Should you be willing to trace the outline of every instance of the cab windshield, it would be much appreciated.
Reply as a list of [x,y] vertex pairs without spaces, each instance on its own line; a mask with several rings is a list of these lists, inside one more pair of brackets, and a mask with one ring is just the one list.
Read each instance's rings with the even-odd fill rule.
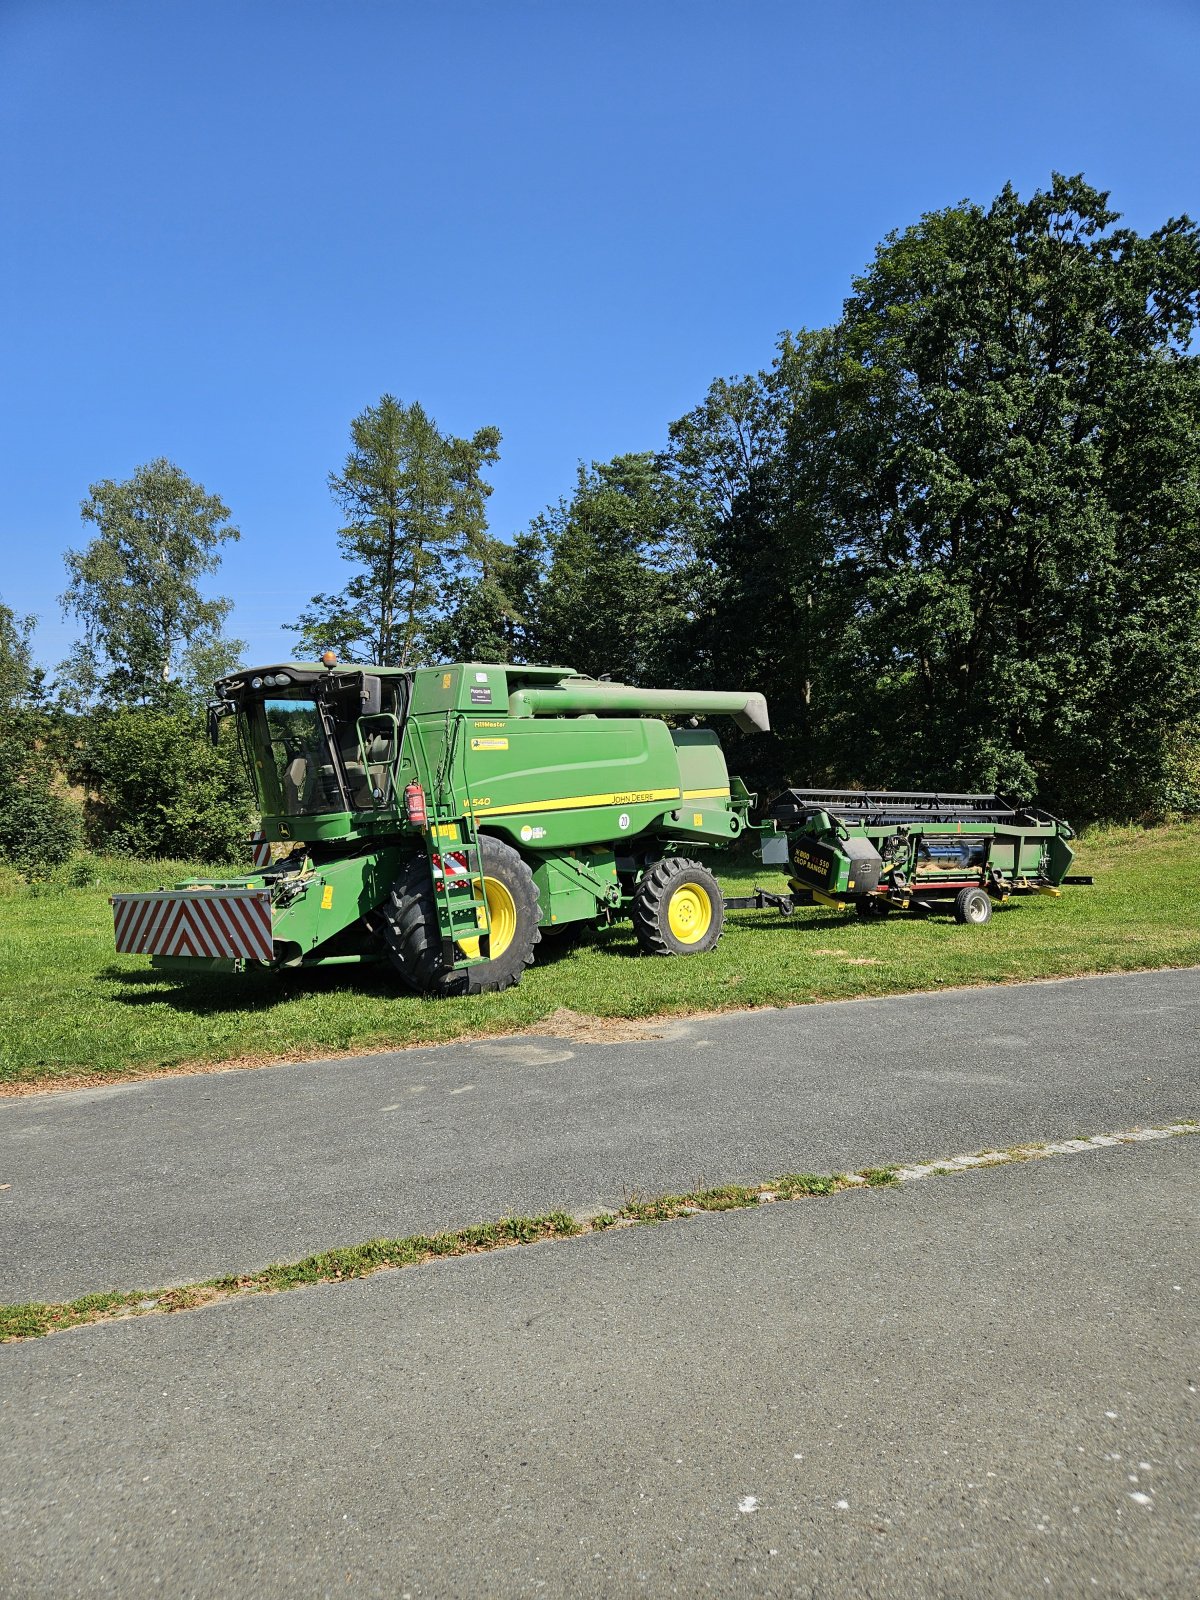
[[279,803],[280,814],[301,815],[344,811],[346,806],[338,774],[315,699],[307,698],[273,698],[262,701],[262,714],[265,724],[269,769],[260,761],[268,791],[263,799]]
[[391,802],[392,768],[397,740],[396,710],[401,702],[391,684],[384,687],[387,711],[364,715],[359,687],[353,682],[322,689],[320,701],[302,688],[251,702],[246,708],[245,727],[263,811],[272,815],[306,816],[377,808]]

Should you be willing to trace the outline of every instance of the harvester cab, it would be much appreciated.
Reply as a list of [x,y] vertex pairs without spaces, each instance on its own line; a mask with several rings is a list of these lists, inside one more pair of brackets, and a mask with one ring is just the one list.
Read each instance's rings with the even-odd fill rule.
[[[645,689],[586,677],[563,667],[463,663],[407,670],[340,664],[328,654],[320,662],[288,663],[224,677],[210,711],[210,734],[233,720],[261,812],[261,838],[276,858],[256,872],[227,882],[190,882],[152,894],[114,897],[118,950],[150,953],[158,966],[187,971],[230,969],[256,960],[276,967],[387,959],[403,985],[419,993],[481,992],[517,983],[541,938],[564,940],[584,927],[629,915],[643,950],[660,955],[698,953],[715,945],[723,926],[723,900],[714,876],[692,853],[731,844],[745,829],[753,796],[728,772],[717,735],[695,719],[725,714],[749,732],[768,730],[765,700],[753,693]],[[690,719],[691,726],[668,727],[666,717]]]
[[[292,663],[222,680],[217,686],[220,698],[209,707],[209,732],[215,743],[223,716],[235,716],[237,732],[264,817],[270,819],[283,839],[293,834],[287,819],[352,817],[386,808],[393,802],[392,786],[401,743],[408,688],[408,675]],[[308,823],[297,820],[301,838],[309,831]]]

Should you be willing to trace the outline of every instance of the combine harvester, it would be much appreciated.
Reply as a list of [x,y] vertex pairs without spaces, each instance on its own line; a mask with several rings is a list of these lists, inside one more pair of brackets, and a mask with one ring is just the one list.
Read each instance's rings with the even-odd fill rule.
[[[282,968],[389,959],[402,985],[419,993],[449,995],[501,990],[518,983],[541,938],[564,939],[585,926],[629,915],[643,951],[656,955],[695,954],[714,947],[723,929],[723,897],[713,874],[690,854],[696,848],[727,845],[743,834],[753,797],[728,771],[716,733],[698,726],[669,729],[662,716],[730,715],[746,731],[768,730],[767,706],[761,694],[643,689],[578,676],[568,668],[463,664],[411,670],[342,665],[328,651],[320,663],[290,663],[224,678],[209,713],[215,742],[222,718],[233,717],[262,813],[262,855],[257,872],[227,882],[191,881],[155,892],[113,896],[117,950],[152,955],[154,967],[184,973],[231,971],[254,962]],[[284,858],[268,863],[272,842],[291,846]]]
[[[994,902],[1026,889],[1055,895],[1068,879],[1070,827],[1044,813],[1010,806],[996,797],[790,790],[774,802],[763,824],[748,823],[754,796],[729,773],[717,735],[695,718],[727,714],[745,731],[768,732],[767,703],[756,693],[642,689],[578,675],[567,668],[466,663],[411,671],[340,664],[330,651],[317,663],[288,663],[221,679],[209,721],[214,743],[223,718],[233,718],[263,818],[255,872],[226,881],[202,880],[113,898],[117,950],[151,956],[155,967],[179,973],[231,972],[252,964],[286,968],[386,960],[411,992],[444,996],[501,990],[518,983],[540,940],[566,941],[582,929],[629,917],[643,952],[659,956],[699,954],[718,943],[726,909],[823,905],[881,917],[893,908],[929,911],[951,899],[959,922],[985,922]],[[729,846],[753,826],[760,834],[760,858],[789,871],[789,891],[728,899],[693,851]],[[666,716],[690,719],[691,726],[667,728]]]

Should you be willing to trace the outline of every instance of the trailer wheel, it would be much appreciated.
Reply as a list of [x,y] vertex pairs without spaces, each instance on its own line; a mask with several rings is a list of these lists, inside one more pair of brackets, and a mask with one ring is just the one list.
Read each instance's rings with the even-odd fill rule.
[[960,924],[982,925],[990,920],[992,913],[992,904],[986,892],[977,886],[961,890],[956,897],[954,904],[954,918]]
[[714,948],[723,931],[724,903],[720,888],[711,872],[696,861],[681,857],[669,857],[653,865],[642,877],[633,898],[632,915],[636,936],[643,953],[659,956],[698,954]]
[[381,908],[382,936],[390,960],[402,982],[414,992],[444,997],[500,991],[518,984],[540,938],[538,923],[538,891],[529,867],[516,850],[487,835],[478,836],[491,932],[492,958],[484,964],[462,969],[446,968],[443,962],[436,898],[426,858],[415,856],[393,887]]

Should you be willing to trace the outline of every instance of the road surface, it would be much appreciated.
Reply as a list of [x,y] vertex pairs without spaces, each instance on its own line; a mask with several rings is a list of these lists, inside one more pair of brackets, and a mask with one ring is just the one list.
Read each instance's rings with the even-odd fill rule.
[[98,1289],[152,1287],[255,1268],[339,1244],[461,1226],[507,1214],[616,1205],[634,1191],[651,1194],[802,1170],[831,1171],[1200,1115],[1200,970],[1183,970],[908,996],[663,1022],[659,1039],[598,1045],[536,1035],[323,1062],[164,1079],[0,1101],[0,1227],[0,1301],[67,1298]]
[[[440,1262],[372,1278],[97,1326],[0,1348],[0,1596],[21,1600],[119,1595],[589,1596],[1101,1596],[1185,1600],[1200,1592],[1200,1324],[1197,1317],[1200,1138],[1184,1136]],[[575,1210],[642,1194],[805,1169],[828,1170],[1194,1118],[1200,1099],[1200,973],[1171,971],[664,1023],[661,1038],[602,1045],[540,1036],[0,1101],[0,1298],[54,1297],[244,1269],[333,1244],[560,1206]]]
[[473,1597],[594,1596],[1114,1596],[1190,1600],[1200,1589],[1196,1218],[1198,1139],[1137,1146],[516,1250],[177,1315],[102,1326],[0,1349],[0,1592],[30,1600],[96,1595]]

